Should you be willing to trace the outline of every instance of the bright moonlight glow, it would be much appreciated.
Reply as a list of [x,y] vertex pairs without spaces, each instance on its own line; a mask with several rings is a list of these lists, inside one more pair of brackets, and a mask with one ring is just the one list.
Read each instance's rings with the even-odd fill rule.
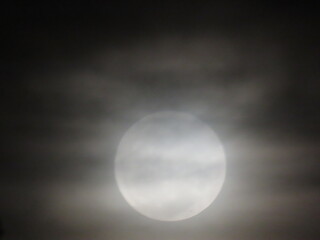
[[135,210],[149,218],[166,221],[174,221],[186,219],[198,214],[209,206],[219,193],[225,178],[225,157],[221,143],[211,128],[196,118],[188,114],[173,112],[160,112],[148,116],[137,122],[126,133],[120,143],[116,157],[115,170],[117,183],[122,194],[126,200]]

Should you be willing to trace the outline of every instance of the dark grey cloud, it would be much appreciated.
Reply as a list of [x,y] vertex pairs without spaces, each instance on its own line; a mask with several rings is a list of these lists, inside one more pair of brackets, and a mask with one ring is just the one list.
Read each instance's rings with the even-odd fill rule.
[[[6,61],[1,72],[3,105],[2,134],[4,141],[0,172],[0,217],[6,234],[4,239],[196,239],[316,239],[319,235],[316,226],[320,216],[317,206],[319,199],[319,105],[318,34],[313,9],[296,5],[279,7],[271,4],[252,5],[245,1],[237,6],[220,2],[215,6],[192,6],[165,8],[133,6],[132,10],[115,6],[96,8],[98,15],[82,5],[71,14],[67,7],[59,10],[37,6],[8,10],[5,15],[4,39],[9,43],[3,53]],[[149,113],[164,110],[176,110],[193,114],[213,128],[223,143],[227,158],[227,173],[225,185],[215,202],[203,213],[189,220],[172,224],[145,219],[129,207],[117,189],[113,171],[115,153],[121,137],[132,124]],[[90,21],[80,21],[82,13],[89,13]],[[119,23],[120,16],[127,23]]]

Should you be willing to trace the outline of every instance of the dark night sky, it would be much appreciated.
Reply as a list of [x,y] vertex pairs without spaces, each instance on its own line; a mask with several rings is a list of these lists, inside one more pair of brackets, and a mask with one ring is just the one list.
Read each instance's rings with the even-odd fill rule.
[[[194,4],[175,1],[170,3],[140,2],[131,3],[54,1],[54,3],[8,2],[1,8],[2,51],[1,76],[2,117],[1,121],[3,144],[0,166],[0,220],[5,233],[3,239],[11,240],[66,239],[70,240],[105,239],[120,240],[129,239],[216,240],[279,239],[287,240],[319,239],[320,201],[320,149],[319,38],[318,11],[314,5],[305,3],[286,5],[270,3],[214,1]],[[213,128],[224,145],[228,166],[225,186],[215,202],[201,214],[185,221],[168,223],[147,219],[131,209],[120,194],[114,178],[113,167],[117,146],[125,131],[135,122],[146,115],[163,110],[181,111],[193,114]]]

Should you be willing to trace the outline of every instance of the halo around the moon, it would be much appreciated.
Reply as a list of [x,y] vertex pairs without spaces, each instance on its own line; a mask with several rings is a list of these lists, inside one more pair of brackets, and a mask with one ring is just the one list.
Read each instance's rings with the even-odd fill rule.
[[176,221],[186,219],[198,214],[208,207],[218,195],[224,181],[226,168],[224,151],[220,142],[213,130],[207,125],[191,115],[175,112],[159,112],[148,116],[135,123],[124,135],[119,145],[116,157],[115,166],[116,179],[121,193],[129,204],[141,214],[150,218],[165,221]]

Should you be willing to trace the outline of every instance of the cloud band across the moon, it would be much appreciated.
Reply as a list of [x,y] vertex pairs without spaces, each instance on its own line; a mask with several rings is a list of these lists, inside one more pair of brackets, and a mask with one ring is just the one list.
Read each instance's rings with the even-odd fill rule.
[[121,140],[116,159],[116,176],[119,187],[123,195],[130,205],[145,216],[159,220],[172,221],[186,219],[199,213],[211,204],[219,192],[223,183],[225,175],[225,156],[220,142],[212,130],[199,120],[189,115],[175,112],[161,112],[147,116],[131,127]]

